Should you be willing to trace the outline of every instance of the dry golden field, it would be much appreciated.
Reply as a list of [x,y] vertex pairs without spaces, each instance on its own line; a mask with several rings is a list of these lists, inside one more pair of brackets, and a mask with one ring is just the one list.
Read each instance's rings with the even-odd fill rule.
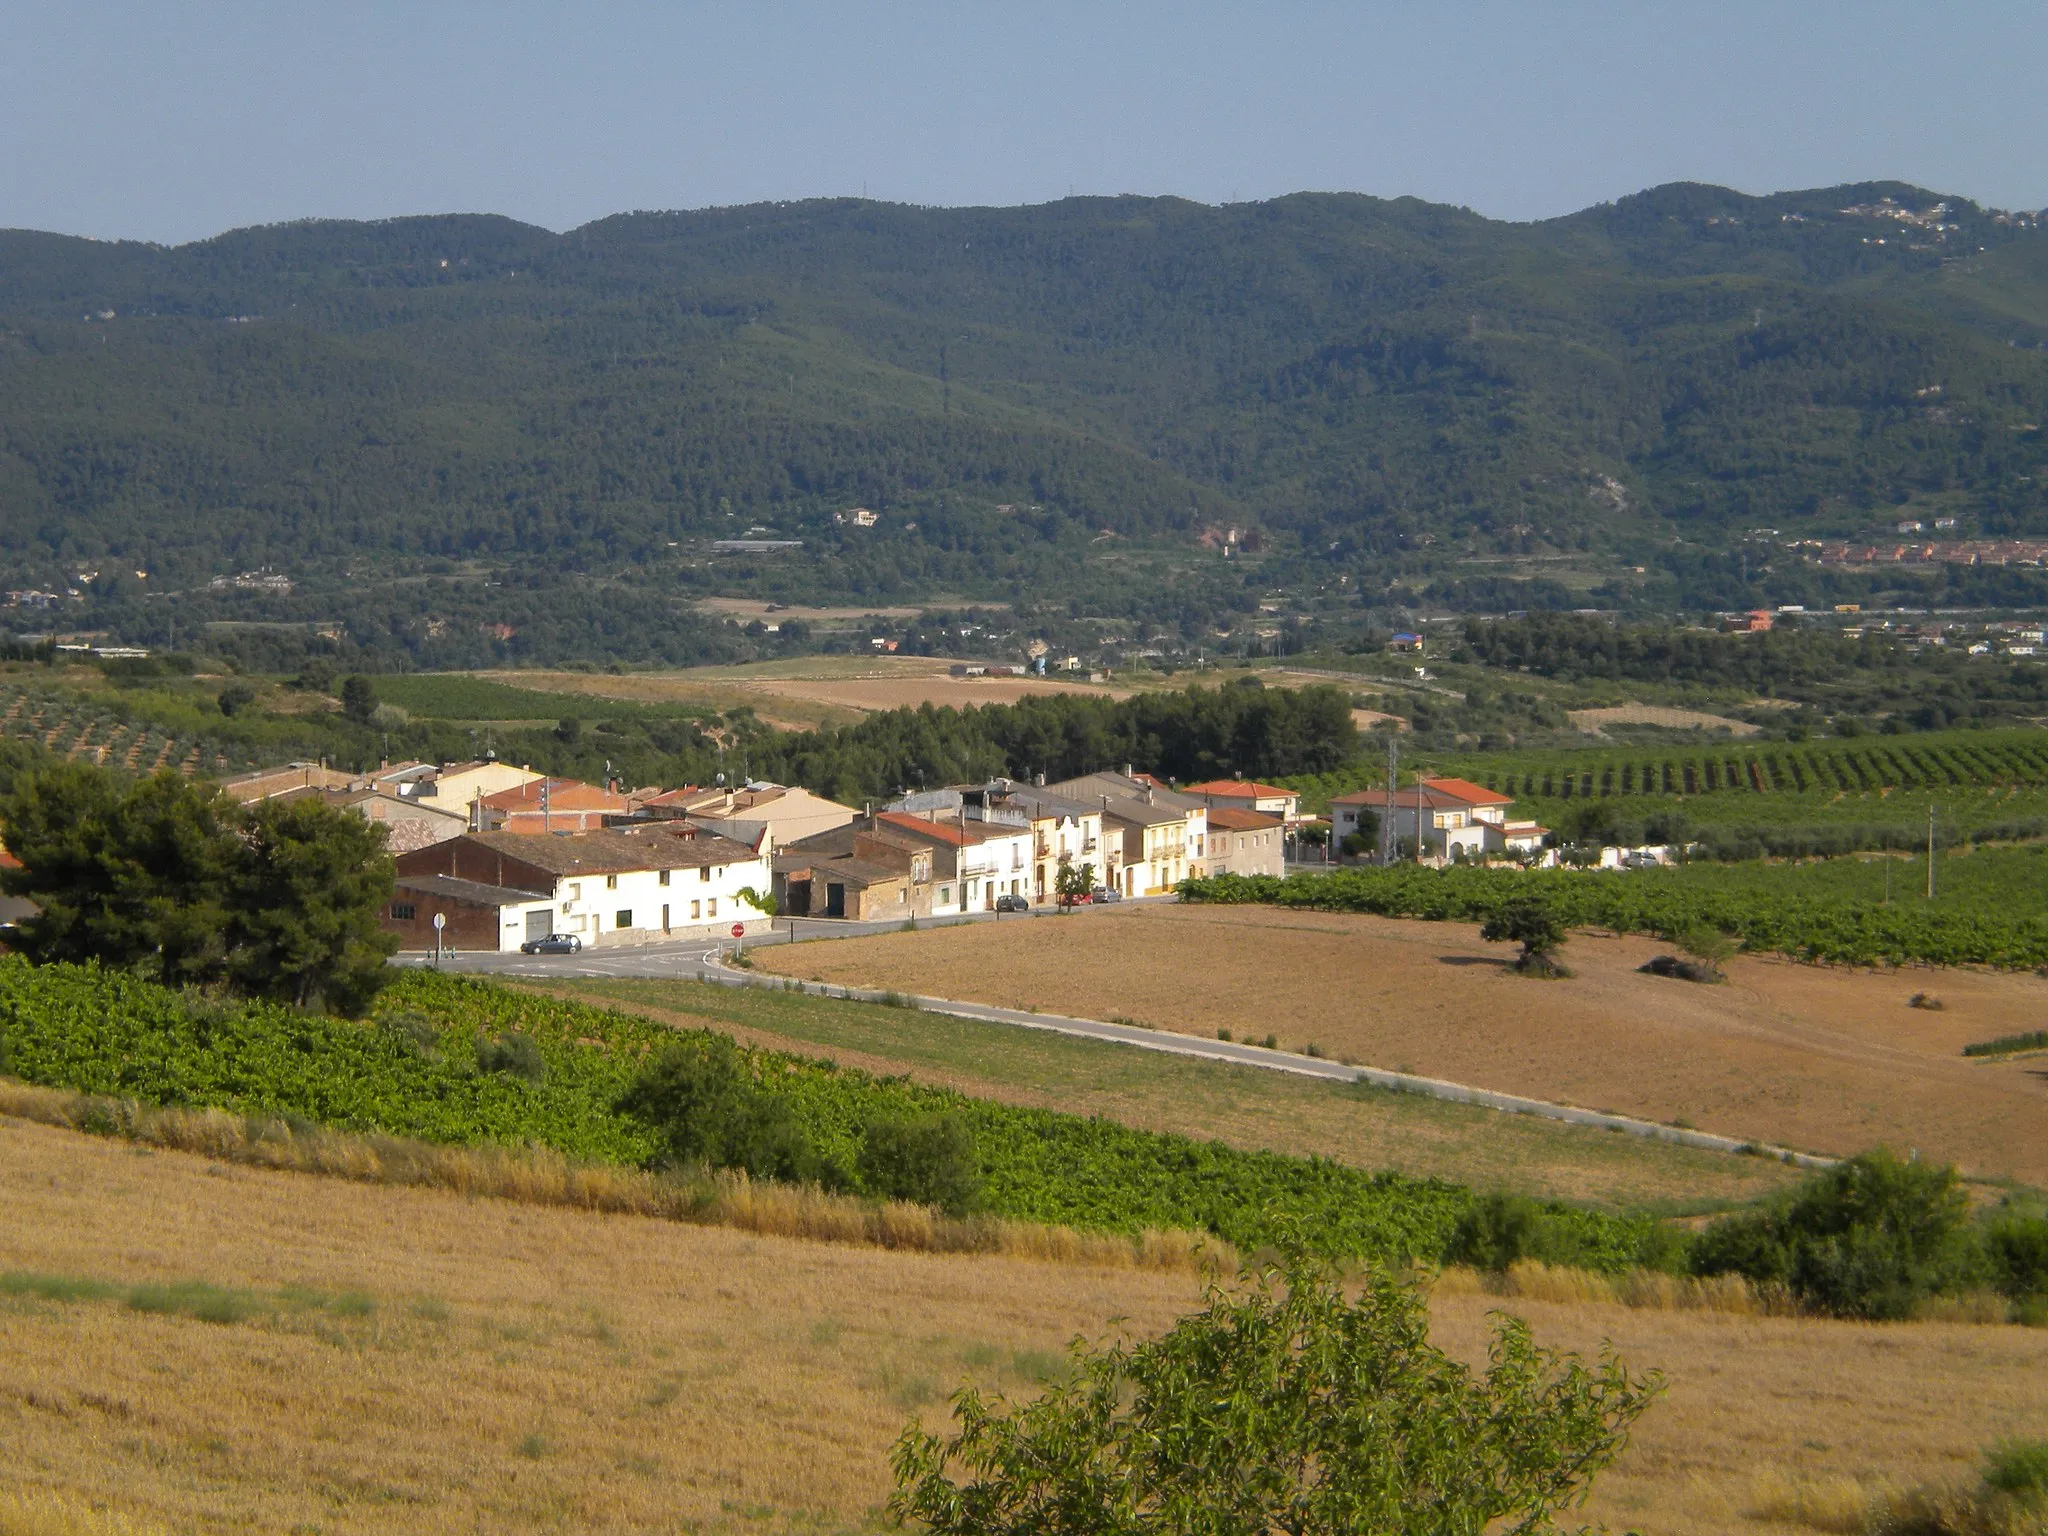
[[[1965,1060],[1963,1043],[2039,1027],[2048,1009],[2048,981],[2028,974],[1919,970],[1885,973],[1741,956],[1729,965],[1729,985],[1707,987],[1638,973],[1659,947],[1653,940],[1575,935],[1565,951],[1574,979],[1536,982],[1505,969],[1506,947],[1483,944],[1469,925],[1241,907],[1146,905],[1074,916],[756,949],[758,966],[804,977],[1095,1018],[1123,1017],[1163,1029],[1212,1037],[1219,1028],[1339,1058],[1823,1152],[1852,1152],[1882,1141],[1960,1164],[1970,1174],[2048,1184],[2048,1087],[2038,1059]],[[1908,1008],[1917,991],[1938,993],[1944,1012]]]
[[515,686],[645,703],[686,703],[728,710],[745,704],[764,720],[793,729],[845,723],[868,713],[927,703],[957,706],[1014,702],[1026,697],[1069,691],[1125,698],[1130,689],[1065,678],[954,678],[946,661],[921,658],[815,657],[792,661],[621,674],[519,671],[486,672],[478,675]]
[[[913,1412],[937,1423],[946,1391],[966,1379],[1025,1391],[1075,1333],[1157,1329],[1199,1299],[1192,1276],[835,1246],[225,1165],[0,1119],[0,1267],[15,1283],[0,1292],[0,1499],[97,1505],[152,1529],[213,1532],[831,1531],[870,1528],[887,1489],[886,1447]],[[1912,1482],[1966,1476],[1988,1442],[2038,1428],[2048,1403],[2048,1331],[1965,1325],[1872,1326],[1483,1297],[1446,1285],[1432,1304],[1445,1347],[1476,1359],[1490,1306],[1512,1305],[1546,1342],[1588,1350],[1610,1337],[1635,1367],[1663,1367],[1672,1384],[1596,1494],[1595,1518],[1668,1535],[1796,1530],[1751,1518],[1790,1479]],[[54,1300],[23,1292],[23,1273],[121,1284],[210,1284],[220,1322],[103,1299]]]

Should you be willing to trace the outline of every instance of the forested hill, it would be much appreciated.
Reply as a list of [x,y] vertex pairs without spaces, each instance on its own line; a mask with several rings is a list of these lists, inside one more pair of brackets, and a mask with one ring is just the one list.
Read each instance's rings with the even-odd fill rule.
[[[480,556],[580,569],[672,559],[755,527],[803,537],[847,592],[964,591],[1043,548],[1077,560],[1104,535],[1183,542],[1234,525],[1338,572],[1464,554],[1640,548],[1677,530],[1710,548],[1751,525],[1848,534],[1888,521],[1900,504],[1960,515],[1964,533],[2048,532],[2048,241],[2034,220],[1890,183],[1754,198],[1702,186],[1670,186],[1551,222],[1517,226],[1410,200],[1310,194],[1218,209],[1170,199],[1077,199],[1031,208],[943,210],[844,200],[610,218],[561,235],[491,216],[276,225],[175,248],[0,233],[0,556],[21,582],[111,554],[164,587],[232,568]],[[857,503],[884,513],[881,528],[857,539],[830,516]]]

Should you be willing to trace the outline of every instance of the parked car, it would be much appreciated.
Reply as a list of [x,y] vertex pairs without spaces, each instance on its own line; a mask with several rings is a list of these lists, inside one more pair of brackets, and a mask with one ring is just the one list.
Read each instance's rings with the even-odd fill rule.
[[1090,894],[1093,903],[1099,904],[1116,902],[1121,900],[1121,893],[1114,887],[1097,885]]
[[1003,894],[996,899],[995,908],[997,913],[1014,912],[1025,912],[1030,910],[1030,900],[1021,894]]
[[574,954],[580,952],[582,945],[580,938],[572,934],[551,933],[544,937],[525,941],[521,946],[521,952],[528,955],[543,954]]

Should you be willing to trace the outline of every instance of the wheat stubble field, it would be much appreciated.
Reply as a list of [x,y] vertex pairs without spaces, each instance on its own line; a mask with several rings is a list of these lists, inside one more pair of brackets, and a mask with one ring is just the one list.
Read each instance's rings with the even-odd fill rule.
[[[116,1282],[201,1282],[242,1294],[239,1320],[222,1322],[0,1289],[0,1499],[51,1498],[109,1509],[150,1529],[211,1532],[836,1531],[874,1528],[887,1487],[886,1448],[912,1412],[937,1421],[947,1392],[965,1378],[1027,1391],[1075,1333],[1157,1329],[1199,1300],[1194,1277],[986,1258],[898,1254],[234,1167],[14,1121],[0,1121],[0,1271]],[[1965,1477],[1987,1442],[2036,1427],[2048,1402],[2048,1331],[1926,1323],[1890,1327],[1514,1301],[1544,1341],[1585,1350],[1610,1337],[1636,1367],[1662,1366],[1673,1382],[1595,1498],[1598,1519],[1673,1535],[1788,1529],[1754,1517],[1777,1482]],[[1492,1299],[1444,1291],[1432,1303],[1442,1343],[1476,1359]],[[312,1294],[349,1298],[349,1306],[307,1307]]]
[[[1731,962],[1727,986],[1703,986],[1640,974],[1636,968],[1663,948],[1650,939],[1575,935],[1565,951],[1574,979],[1534,982],[1505,969],[1510,947],[1481,943],[1473,926],[1262,908],[1146,905],[1083,915],[757,949],[759,967],[802,977],[1096,1018],[1121,1017],[1167,1030],[1212,1037],[1219,1028],[1299,1050],[1313,1043],[1329,1056],[1808,1149],[1846,1154],[1882,1142],[1957,1163],[1972,1175],[2048,1184],[2048,1081],[2037,1058],[1976,1061],[1959,1055],[1964,1043],[2040,1027],[2048,1011],[2048,980],[2026,974],[1920,969],[1884,973],[1745,956]],[[1942,1012],[1908,1007],[1912,994],[1938,994]]]

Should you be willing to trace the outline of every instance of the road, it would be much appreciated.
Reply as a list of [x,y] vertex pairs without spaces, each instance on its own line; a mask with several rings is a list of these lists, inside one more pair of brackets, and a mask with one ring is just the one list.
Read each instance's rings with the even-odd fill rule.
[[[921,1010],[984,1022],[1034,1029],[1224,1064],[1381,1088],[1643,1137],[1706,1150],[1760,1153],[1805,1167],[1830,1167],[1836,1160],[1690,1129],[1494,1091],[1467,1084],[1310,1057],[1244,1043],[1213,1040],[1116,1023],[1019,1010],[966,1001],[918,996],[910,999]],[[756,973],[727,964],[724,956],[735,947],[729,938],[710,945],[701,936],[687,941],[660,941],[595,949],[573,956],[536,957],[484,953],[443,957],[443,970],[538,979],[664,978],[696,980],[733,987],[765,987],[853,1001],[900,1000],[904,995]],[[901,931],[901,921],[874,923],[797,919],[796,941]],[[976,922],[1034,921],[1054,914],[1047,910],[1015,915],[980,914],[921,923],[920,927]],[[407,953],[396,964],[430,968],[433,957]],[[746,949],[792,941],[788,936],[747,940]],[[1076,908],[1071,921],[1098,909]]]

